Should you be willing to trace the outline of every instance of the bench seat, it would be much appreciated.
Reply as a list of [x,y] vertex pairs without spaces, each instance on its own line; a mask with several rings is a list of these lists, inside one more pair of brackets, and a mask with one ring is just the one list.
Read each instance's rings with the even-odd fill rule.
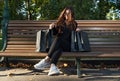
[[[62,55],[62,57],[73,57],[76,58],[74,57],[78,58],[76,57],[81,58],[120,58],[120,52],[64,52]],[[29,52],[25,53],[27,52],[2,52],[1,51],[0,56],[9,57],[19,57],[17,56],[24,57],[44,57],[48,54],[47,53],[43,53],[31,52],[27,53]]]

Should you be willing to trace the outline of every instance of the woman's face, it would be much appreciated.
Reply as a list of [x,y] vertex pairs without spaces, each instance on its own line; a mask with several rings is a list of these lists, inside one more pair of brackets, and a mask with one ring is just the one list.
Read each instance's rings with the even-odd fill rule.
[[66,20],[70,19],[69,18],[70,12],[71,14],[70,10],[66,10],[64,15]]

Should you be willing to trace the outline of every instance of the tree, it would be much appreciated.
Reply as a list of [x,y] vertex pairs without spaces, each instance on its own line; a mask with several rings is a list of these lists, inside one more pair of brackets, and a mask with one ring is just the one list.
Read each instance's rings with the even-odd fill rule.
[[18,0],[20,1],[14,0],[9,0],[9,5],[10,19],[14,20],[12,19],[16,20],[14,19],[26,19],[26,18],[23,14],[22,12],[21,14],[23,7],[24,9],[24,0]]
[[[13,20],[17,19],[24,20],[43,20],[47,19],[50,20],[58,18],[59,15],[62,10],[67,6],[71,6],[73,7],[75,12],[75,16],[77,20],[93,20],[106,19],[106,15],[109,11],[109,9],[113,6],[117,8],[118,9],[120,9],[119,5],[114,5],[114,4],[109,2],[108,0],[18,0],[20,1],[14,0],[9,0],[9,5],[10,19]],[[2,8],[4,6],[1,2],[0,4],[3,5],[3,6],[0,7],[0,9],[4,9]],[[97,1],[97,7],[96,5],[96,1]],[[3,3],[4,0],[2,0]],[[118,4],[120,3],[119,1]],[[2,10],[0,13],[1,14]]]
[[1,24],[3,17],[2,19],[3,14],[4,4],[4,0],[0,0],[0,6],[1,4],[0,11],[0,30],[1,28]]
[[107,19],[110,20],[120,20],[120,10],[114,7],[111,7],[111,9],[109,9],[109,11],[106,16]]
[[92,6],[93,8],[93,1],[91,0],[48,0],[46,3],[42,2],[44,3],[41,8],[41,18],[44,19],[56,19],[57,18],[59,14],[62,10],[63,9],[67,6],[72,6],[74,8],[76,19],[90,19],[91,9]]

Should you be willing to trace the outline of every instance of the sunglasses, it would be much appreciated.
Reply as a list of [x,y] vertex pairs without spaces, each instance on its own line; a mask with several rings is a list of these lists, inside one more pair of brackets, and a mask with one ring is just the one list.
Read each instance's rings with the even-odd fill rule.
[[67,16],[71,13],[69,11],[67,14],[67,12],[63,15]]

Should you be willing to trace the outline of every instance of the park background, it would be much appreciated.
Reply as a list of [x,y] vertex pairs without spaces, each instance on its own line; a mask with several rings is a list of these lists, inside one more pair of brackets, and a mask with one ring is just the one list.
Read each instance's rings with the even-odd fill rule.
[[[72,6],[73,7],[75,12],[75,16],[76,20],[120,20],[120,0],[8,0],[9,14],[9,20],[56,20],[58,18],[59,14],[64,8],[64,7],[68,6]],[[2,40],[2,22],[4,13],[3,13],[5,9],[4,10],[5,4],[5,0],[0,0],[0,50],[2,47],[1,48]]]

